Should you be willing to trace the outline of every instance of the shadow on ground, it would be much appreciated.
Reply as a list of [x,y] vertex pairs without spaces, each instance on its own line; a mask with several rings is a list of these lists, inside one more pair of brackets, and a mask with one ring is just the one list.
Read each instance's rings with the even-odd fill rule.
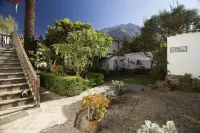
[[59,96],[59,95],[52,92],[42,87],[40,87],[40,101],[41,103],[55,100],[61,99],[64,97]]
[[79,101],[77,102],[76,102],[72,104],[64,106],[63,105],[63,109],[62,109],[64,114],[68,120],[64,123],[59,125],[59,124],[49,128],[43,130],[39,133],[81,133],[78,129],[74,128],[74,122],[76,117],[76,113],[80,110],[80,101]]

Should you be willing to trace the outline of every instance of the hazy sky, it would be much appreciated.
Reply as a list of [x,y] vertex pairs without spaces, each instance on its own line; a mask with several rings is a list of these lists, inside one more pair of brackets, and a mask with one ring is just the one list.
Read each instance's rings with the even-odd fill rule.
[[[144,16],[148,18],[152,15],[157,13],[160,11],[158,10],[169,9],[169,4],[173,4],[173,0],[36,0],[36,12],[35,35],[37,36],[41,34],[44,35],[45,31],[46,31],[47,25],[53,25],[55,20],[66,18],[68,18],[73,21],[78,21],[90,23],[94,28],[98,30],[120,24],[132,23],[137,25],[142,26]],[[7,2],[7,0],[0,0],[0,15],[6,16],[11,15],[15,17],[17,22],[19,25],[19,30],[22,34],[23,31],[24,19],[24,0],[18,7],[18,13],[15,12],[15,6],[12,4]],[[196,8],[200,9],[200,0],[179,0],[179,4],[184,4],[188,8]],[[176,6],[176,0],[174,0],[174,6]]]

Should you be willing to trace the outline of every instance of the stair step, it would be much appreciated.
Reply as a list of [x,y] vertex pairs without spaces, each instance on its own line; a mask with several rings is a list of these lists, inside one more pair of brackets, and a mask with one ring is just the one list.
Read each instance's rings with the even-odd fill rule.
[[21,65],[18,61],[18,63],[4,63],[0,64],[0,68],[3,67],[3,68],[8,67],[21,67]]
[[20,67],[11,67],[9,68],[0,68],[1,69],[5,70],[10,69],[23,69]]
[[[14,99],[15,98],[19,98],[21,94],[22,91],[25,91],[23,90],[17,90],[13,91],[5,92],[0,93],[0,101],[5,100]],[[24,89],[27,90],[31,90],[29,89]]]
[[29,83],[19,83],[21,84],[17,84],[5,85],[0,85],[0,89],[3,88],[11,87],[16,86],[20,86],[28,84]]
[[1,56],[0,54],[0,60],[7,60],[14,59],[18,59],[18,56]]
[[14,51],[0,51],[0,55],[7,56],[17,56],[17,53]]
[[18,90],[14,91],[4,92],[0,93],[0,97],[11,95],[13,95],[18,94],[22,92],[22,90]]
[[15,54],[5,55],[5,53],[1,53],[0,51],[0,56],[13,57],[18,57],[17,54]]
[[4,60],[0,59],[0,64],[5,63],[20,63],[20,60],[18,59],[14,59]]
[[11,84],[22,83],[27,82],[26,79],[26,77],[22,77],[20,78],[12,78],[4,79],[0,79],[0,85],[6,85]]
[[10,73],[19,72],[23,72],[23,71],[22,67],[11,67],[7,68],[0,68],[0,73]]
[[7,100],[4,100],[0,101],[0,110],[5,110],[5,109],[19,106],[24,106],[25,105],[33,102],[33,97],[28,97],[30,98],[19,98]]
[[25,77],[25,76],[23,72],[18,72],[14,73],[0,73],[0,79],[12,78],[16,78]]
[[0,75],[14,75],[21,74],[25,74],[22,72],[16,72],[14,73],[0,73]]
[[26,79],[25,77],[20,77],[22,78],[14,78],[4,79],[0,79],[0,83],[2,81],[11,81],[15,80]]
[[[33,107],[35,107],[35,104],[26,104],[28,105],[14,107],[10,108],[5,109],[7,110],[20,109],[28,108]],[[3,108],[0,112],[5,110]],[[0,116],[1,116],[1,115],[0,114]]]
[[1,115],[0,119],[7,117],[6,115],[8,115],[15,112],[21,111],[26,109],[35,107],[35,105],[33,104],[29,104],[24,106],[20,106],[4,109],[6,110],[1,110],[0,113],[0,117]]
[[29,88],[29,87],[28,83],[18,83],[20,84],[16,84],[4,85],[0,85],[0,93],[8,91],[10,91],[23,90]]
[[2,48],[1,46],[0,51],[0,52],[3,51],[15,51],[15,49],[13,48]]

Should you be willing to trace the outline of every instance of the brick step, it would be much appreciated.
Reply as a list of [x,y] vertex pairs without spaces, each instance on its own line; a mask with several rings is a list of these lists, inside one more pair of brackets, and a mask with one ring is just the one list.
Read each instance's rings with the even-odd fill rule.
[[0,79],[14,78],[26,77],[25,76],[23,72],[17,72],[15,73],[0,73]]
[[19,78],[12,78],[4,79],[0,79],[0,85],[7,85],[12,84],[25,83],[27,82],[26,77],[23,77]]
[[14,59],[4,60],[0,59],[0,64],[7,63],[20,63],[19,59]]
[[0,68],[14,67],[21,67],[21,64],[19,63],[2,63],[1,65],[0,63]]
[[33,101],[33,97],[28,97],[30,98],[19,98],[7,100],[4,100],[0,101],[0,111],[6,109],[19,106],[23,106],[27,104],[33,103],[34,99]]
[[[12,91],[4,92],[0,93],[0,101],[4,100],[8,100],[16,98],[20,98],[21,92],[25,90],[14,90],[16,91]],[[24,89],[27,90],[31,90],[29,89]]]
[[12,73],[19,72],[23,72],[23,71],[22,67],[11,67],[7,68],[0,68],[0,73]]
[[21,84],[16,84],[4,85],[0,85],[0,93],[8,91],[10,91],[23,90],[29,88],[29,87],[28,83],[19,83]]

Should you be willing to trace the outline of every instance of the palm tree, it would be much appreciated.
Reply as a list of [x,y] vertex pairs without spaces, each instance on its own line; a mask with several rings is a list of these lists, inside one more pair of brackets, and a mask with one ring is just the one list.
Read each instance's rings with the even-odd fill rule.
[[35,50],[34,37],[34,32],[35,16],[35,0],[25,0],[25,16],[24,31],[24,47],[27,53],[29,52],[27,51],[31,51],[29,50],[33,51]]
[[[24,47],[27,53],[29,52],[27,51],[33,51],[35,50],[34,37],[34,32],[35,16],[35,0],[25,0],[25,15],[24,30]],[[18,5],[22,0],[7,0],[10,2],[14,4]]]

